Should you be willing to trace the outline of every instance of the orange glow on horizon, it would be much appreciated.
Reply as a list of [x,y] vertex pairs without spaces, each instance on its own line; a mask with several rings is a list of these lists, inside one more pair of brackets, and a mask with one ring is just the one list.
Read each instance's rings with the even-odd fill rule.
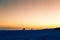
[[0,11],[1,9],[0,17],[1,21],[0,19],[0,27],[13,27],[11,28],[15,27],[14,28],[16,27],[21,28],[25,28],[30,29],[31,28],[38,29],[51,28],[60,27],[60,1],[56,0],[54,1],[50,0],[52,1],[48,0],[50,1],[46,0],[48,1],[27,1],[17,2],[13,2],[9,3],[9,2],[4,3],[6,2],[2,3],[1,2],[0,9],[1,7]]

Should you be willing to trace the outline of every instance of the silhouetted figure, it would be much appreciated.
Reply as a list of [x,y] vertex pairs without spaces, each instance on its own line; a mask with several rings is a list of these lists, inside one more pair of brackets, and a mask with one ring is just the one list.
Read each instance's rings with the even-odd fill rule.
[[33,30],[32,27],[31,30]]
[[25,28],[22,29],[25,30]]

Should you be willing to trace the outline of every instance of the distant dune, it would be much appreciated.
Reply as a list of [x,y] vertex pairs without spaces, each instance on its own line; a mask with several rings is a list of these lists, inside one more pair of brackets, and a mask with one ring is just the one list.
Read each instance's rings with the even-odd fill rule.
[[48,30],[52,29],[53,31],[53,29],[60,30],[59,26],[58,28],[48,28],[42,29],[38,29],[34,28],[36,29],[32,28],[28,29],[24,28],[12,27],[0,27],[0,30],[46,30],[50,29]]

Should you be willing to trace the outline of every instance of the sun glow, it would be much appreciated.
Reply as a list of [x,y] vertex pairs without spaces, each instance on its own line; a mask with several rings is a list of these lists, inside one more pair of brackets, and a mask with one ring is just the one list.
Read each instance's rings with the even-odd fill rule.
[[25,2],[21,1],[23,2],[11,2],[13,3],[8,2],[4,3],[6,2],[2,3],[1,2],[0,9],[1,7],[0,20],[1,18],[0,22],[0,26],[2,26],[7,27],[5,26],[10,27],[26,28],[28,29],[32,28],[37,29],[35,28],[39,29],[48,28],[52,28],[59,27],[60,25],[60,4],[59,6],[60,2],[60,1],[40,1],[42,2],[38,1],[23,1]]

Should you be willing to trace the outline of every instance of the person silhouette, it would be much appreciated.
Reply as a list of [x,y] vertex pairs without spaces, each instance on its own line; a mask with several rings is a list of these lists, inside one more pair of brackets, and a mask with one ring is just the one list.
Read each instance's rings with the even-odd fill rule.
[[25,28],[22,29],[25,30]]

